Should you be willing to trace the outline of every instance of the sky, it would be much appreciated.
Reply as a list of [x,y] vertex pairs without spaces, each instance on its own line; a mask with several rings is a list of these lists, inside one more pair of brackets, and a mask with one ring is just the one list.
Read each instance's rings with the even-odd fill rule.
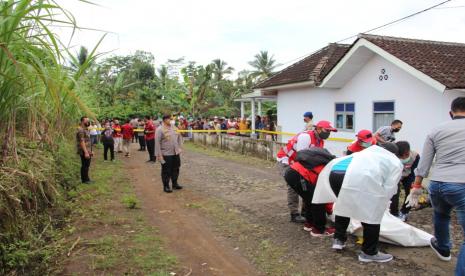
[[[166,63],[167,59],[174,59],[185,57],[186,61],[195,61],[201,64],[207,64],[217,58],[224,60],[238,71],[251,68],[248,64],[259,51],[266,50],[273,55],[282,68],[328,44],[365,31],[434,5],[445,0],[391,0],[387,1],[371,0],[233,0],[90,0],[98,5],[91,5],[74,0],[57,0],[63,7],[73,14],[80,27],[95,29],[100,31],[80,30],[74,35],[70,45],[75,47],[75,53],[81,45],[91,49],[95,46],[104,33],[109,32],[97,51],[102,52],[109,52],[104,56],[133,54],[137,49],[151,52],[155,57],[155,66]],[[374,34],[465,43],[465,0],[452,0],[444,5],[383,29],[372,32]],[[70,35],[70,29],[55,28],[62,40],[68,42]],[[351,43],[353,39],[344,41],[344,43]]]

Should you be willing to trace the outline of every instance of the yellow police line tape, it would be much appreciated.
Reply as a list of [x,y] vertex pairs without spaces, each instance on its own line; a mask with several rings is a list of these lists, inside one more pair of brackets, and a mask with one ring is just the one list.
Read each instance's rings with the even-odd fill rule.
[[[198,130],[183,130],[177,129],[176,131],[179,133],[210,133],[208,134],[215,133],[252,133],[252,130],[248,129],[248,130]],[[298,133],[284,132],[273,131],[261,130],[255,130],[255,132],[268,134],[283,135],[290,136],[294,136]],[[349,143],[355,141],[352,139],[333,137],[331,137],[326,140],[330,141],[341,142]],[[144,132],[144,129],[135,129],[132,131],[137,132]],[[104,130],[104,128],[99,128],[101,129],[96,129],[99,130]]]
[[[253,131],[251,130],[179,130],[178,128],[177,132],[182,133],[216,133],[214,132],[220,133],[218,132],[225,133],[238,133],[236,132],[243,133],[250,133]],[[261,130],[255,130],[255,132],[270,134],[283,135],[290,136],[294,136],[298,133],[284,132],[273,131]],[[349,143],[354,141],[354,139],[341,138],[333,137],[335,138],[331,137],[326,140],[331,141],[344,142]]]

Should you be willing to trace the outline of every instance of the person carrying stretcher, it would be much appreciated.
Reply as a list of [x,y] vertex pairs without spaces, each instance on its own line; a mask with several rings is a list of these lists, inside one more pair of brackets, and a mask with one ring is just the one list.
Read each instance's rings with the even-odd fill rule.
[[295,160],[285,172],[284,177],[287,183],[298,195],[302,197],[305,205],[305,210],[310,210],[305,213],[307,224],[311,226],[310,231],[311,236],[317,237],[326,236],[330,236],[334,234],[334,228],[326,228],[326,204],[312,204],[312,199],[319,174],[323,169],[335,156],[330,153],[326,149],[314,147],[302,150],[297,153]]
[[359,261],[366,262],[388,262],[394,259],[392,255],[379,252],[378,248],[381,220],[389,205],[391,197],[397,192],[397,185],[402,175],[403,166],[398,156],[399,152],[397,145],[393,143],[385,143],[380,146],[371,146],[360,152],[347,156],[335,159],[321,171],[313,198],[313,204],[321,204],[335,201],[334,211],[335,217],[335,231],[332,249],[343,250],[347,237],[347,229],[351,219],[361,221],[363,228],[363,239],[362,250],[358,257]]

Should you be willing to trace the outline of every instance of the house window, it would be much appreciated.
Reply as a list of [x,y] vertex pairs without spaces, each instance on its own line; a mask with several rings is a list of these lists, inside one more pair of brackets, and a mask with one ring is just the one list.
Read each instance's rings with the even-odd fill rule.
[[335,124],[336,128],[342,130],[353,131],[354,129],[355,111],[355,104],[353,103],[336,103],[335,106]]
[[381,102],[374,102],[373,109],[374,114],[373,119],[374,117],[373,124],[373,132],[377,131],[380,127],[385,126],[389,126],[394,119],[395,108],[395,104],[394,101],[385,101]]

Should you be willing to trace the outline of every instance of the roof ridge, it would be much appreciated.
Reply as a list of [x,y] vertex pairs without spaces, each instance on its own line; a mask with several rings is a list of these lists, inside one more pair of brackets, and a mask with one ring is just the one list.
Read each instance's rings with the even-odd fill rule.
[[305,61],[309,58],[318,53],[324,50],[327,46],[322,48],[321,48],[318,50],[301,59],[282,69],[272,74],[272,75],[256,84],[255,87],[258,87],[263,83],[271,79],[277,75],[278,75],[284,71],[292,68]]
[[381,39],[392,40],[408,42],[424,43],[441,45],[454,46],[465,46],[465,43],[455,42],[438,41],[432,40],[418,39],[410,38],[398,37],[390,36],[386,36],[370,34],[360,33],[357,38],[368,38]]
[[324,48],[324,49],[328,48],[328,49],[325,55],[322,56],[319,61],[310,73],[309,75],[309,79],[314,81],[318,81],[318,77],[321,72],[328,62],[331,55],[332,56],[333,55],[336,49],[337,45],[335,44],[330,43],[329,45]]
[[[327,50],[330,46],[333,50],[331,54],[335,53],[335,48],[340,47],[350,47],[351,45],[352,44],[338,43],[329,43],[328,45],[313,52],[309,54],[288,66],[276,72],[272,75],[256,84],[254,87],[260,87],[260,85],[271,79],[286,70],[288,70],[306,61],[316,55],[322,52]],[[309,76],[309,80],[311,80],[312,72],[314,71],[312,71]],[[328,58],[328,60],[330,56],[329,54]]]

